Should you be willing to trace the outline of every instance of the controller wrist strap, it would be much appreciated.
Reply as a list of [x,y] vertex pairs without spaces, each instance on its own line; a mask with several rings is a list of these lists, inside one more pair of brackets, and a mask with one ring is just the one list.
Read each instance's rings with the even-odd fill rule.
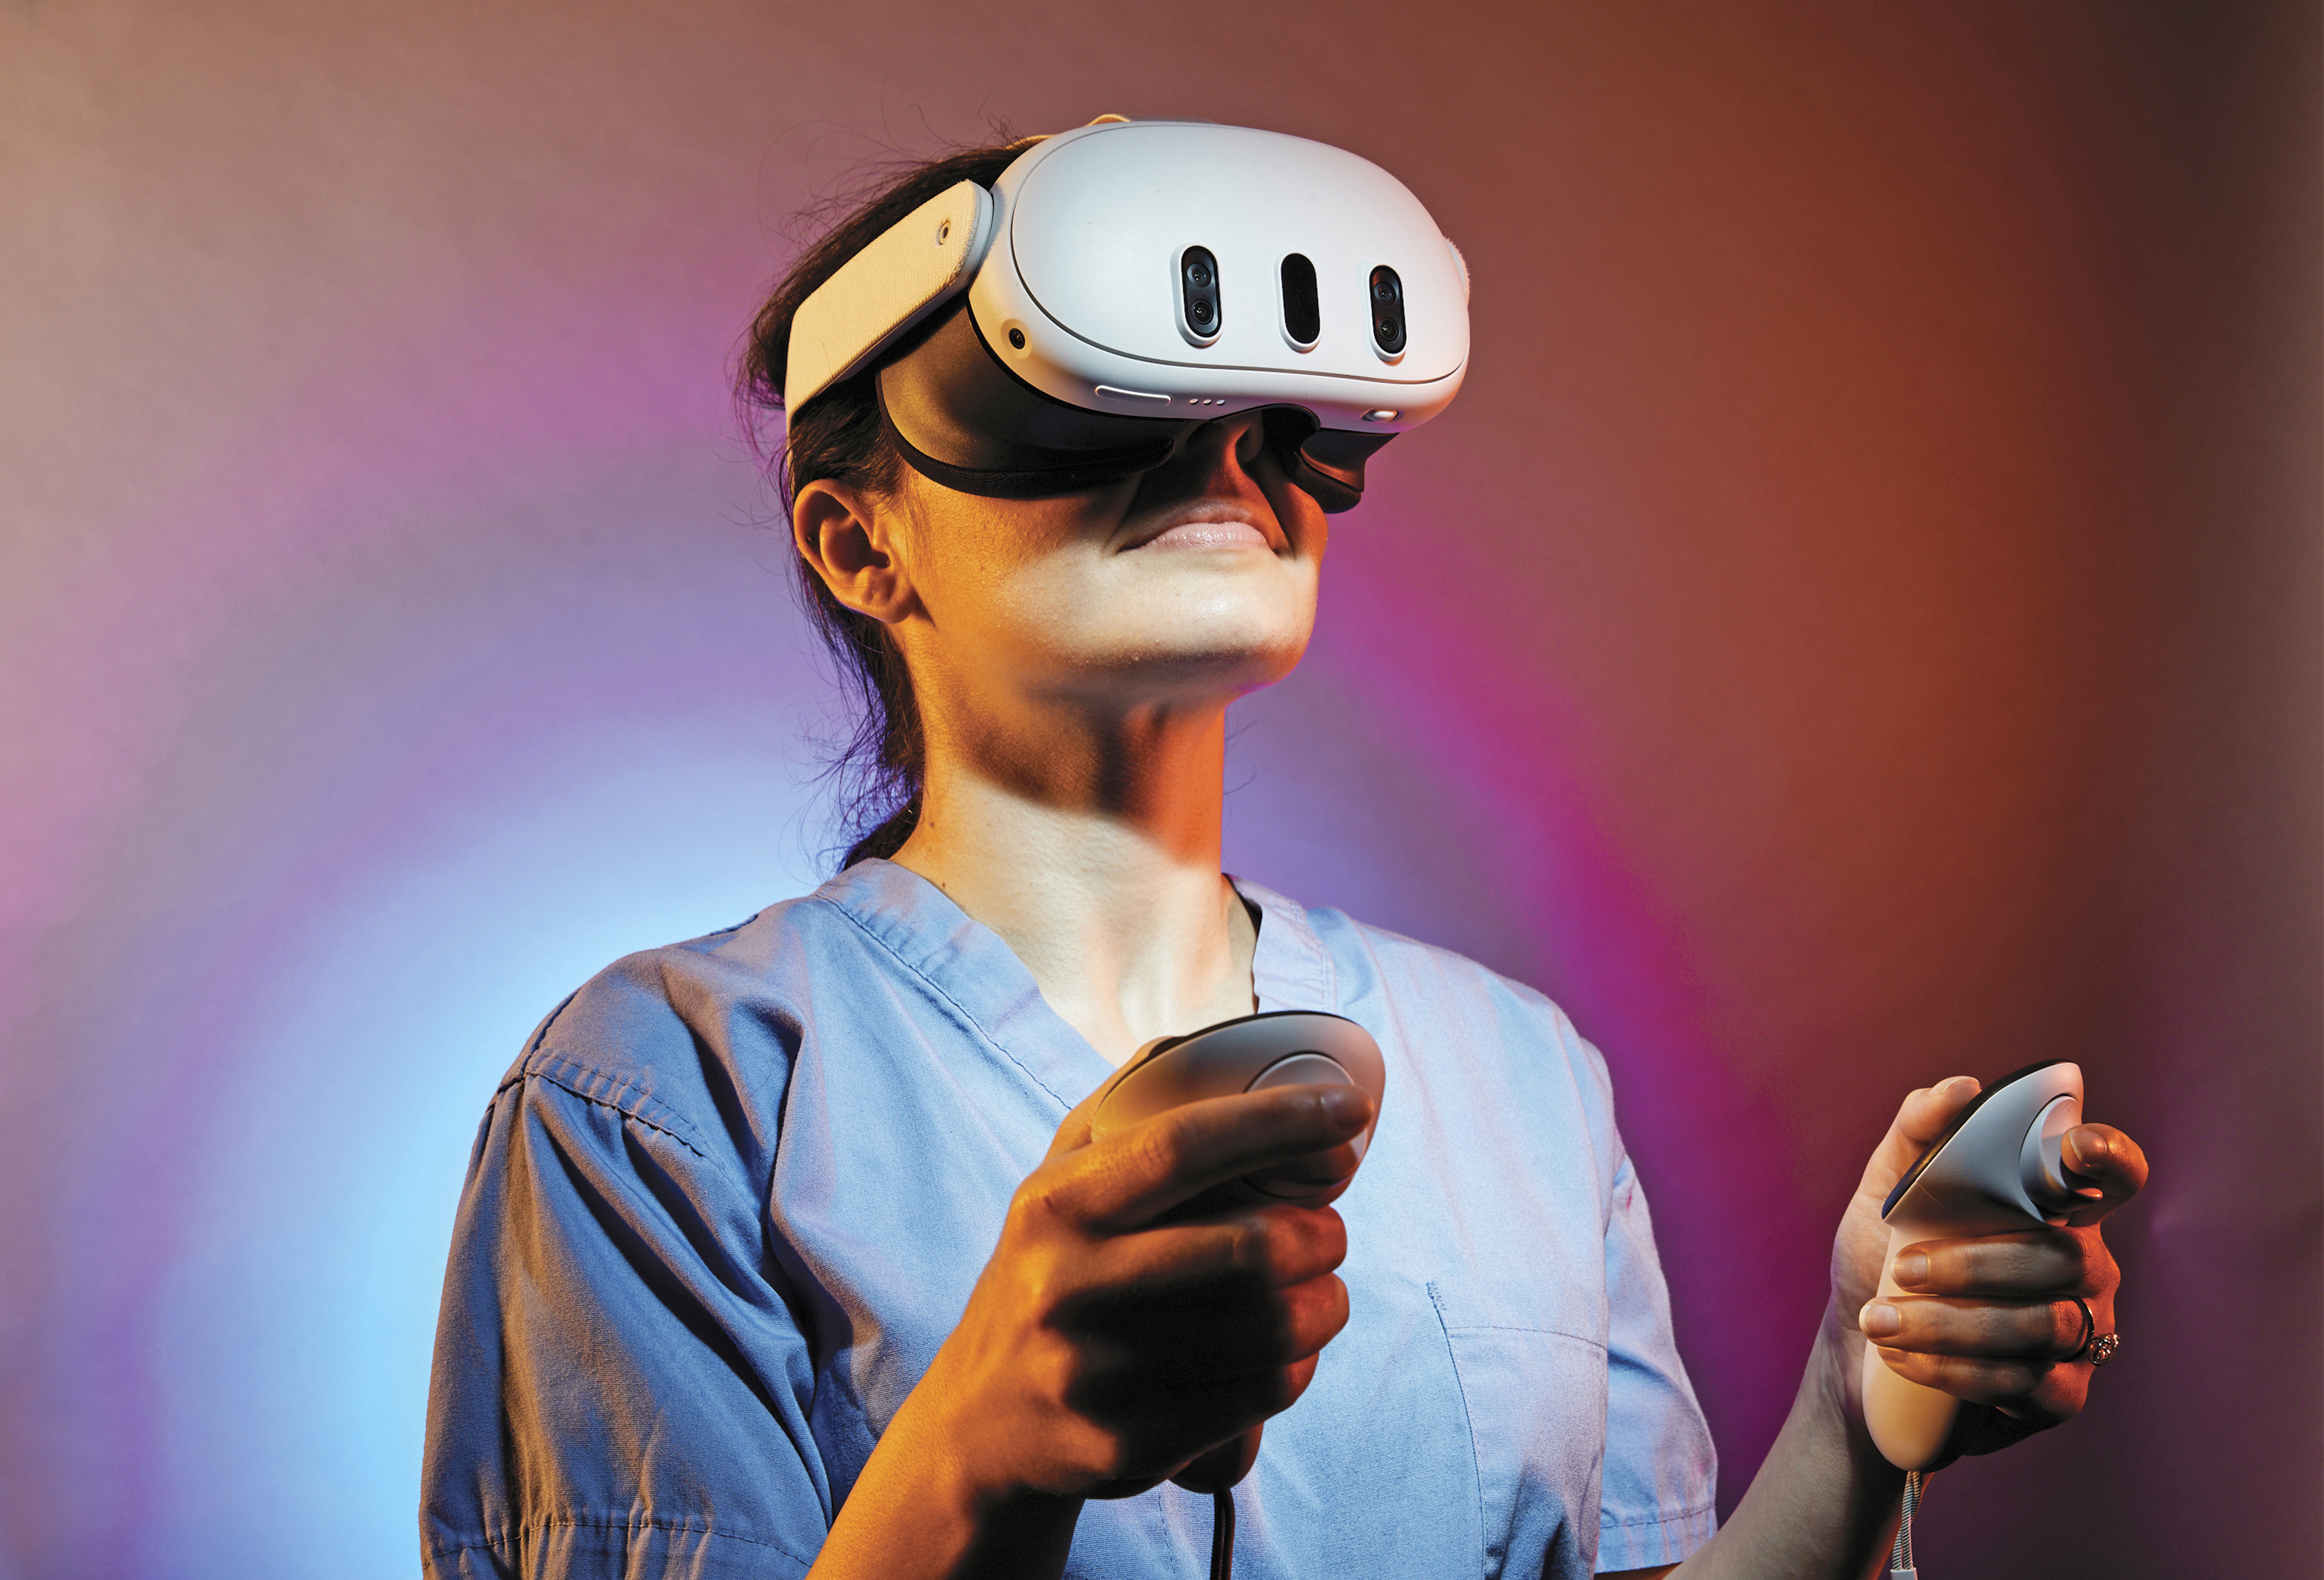
[[1914,1559],[1912,1536],[1913,1522],[1923,1484],[1923,1473],[1915,1470],[1907,1473],[1902,1501],[1901,1521],[1892,1548],[1888,1571],[1888,1580],[1918,1580]]

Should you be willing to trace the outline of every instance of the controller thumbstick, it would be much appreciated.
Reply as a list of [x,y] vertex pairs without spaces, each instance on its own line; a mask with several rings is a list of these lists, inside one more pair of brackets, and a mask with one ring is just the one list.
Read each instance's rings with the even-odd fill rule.
[[1096,1140],[1187,1102],[1291,1085],[1356,1085],[1374,1101],[1374,1122],[1338,1148],[1258,1172],[1239,1183],[1247,1199],[1295,1201],[1321,1206],[1336,1197],[1351,1179],[1370,1141],[1385,1089],[1385,1067],[1377,1044],[1361,1026],[1345,1018],[1322,1012],[1272,1012],[1225,1021],[1185,1037],[1159,1039],[1140,1049],[1106,1085],[1092,1116],[1092,1136]]
[[2054,1225],[2063,1224],[2065,1213],[2084,1202],[2088,1181],[2067,1168],[2063,1145],[2065,1134],[2080,1122],[2080,1099],[2070,1095],[2052,1098],[2026,1132],[2020,1159],[2020,1179],[2028,1198],[2044,1210],[2044,1220]]

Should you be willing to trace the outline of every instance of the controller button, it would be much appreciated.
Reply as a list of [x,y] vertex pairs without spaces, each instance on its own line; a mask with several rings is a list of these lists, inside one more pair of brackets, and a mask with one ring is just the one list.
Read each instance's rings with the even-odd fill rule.
[[1269,1066],[1253,1079],[1247,1090],[1256,1091],[1288,1085],[1354,1085],[1352,1078],[1338,1062],[1323,1054],[1309,1051],[1293,1054]]
[[[1369,1132],[1332,1150],[1247,1177],[1245,1183],[1264,1196],[1287,1200],[1307,1199],[1335,1189],[1347,1178],[1364,1154],[1369,1140]],[[1253,1091],[1294,1085],[1358,1085],[1342,1066],[1326,1055],[1304,1050],[1276,1061],[1253,1079],[1247,1090]]]

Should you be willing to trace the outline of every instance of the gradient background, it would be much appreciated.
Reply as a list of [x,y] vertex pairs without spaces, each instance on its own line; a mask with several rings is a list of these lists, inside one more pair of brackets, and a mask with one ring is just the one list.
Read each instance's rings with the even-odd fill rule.
[[2315,5],[941,5],[14,2],[0,19],[0,1577],[408,1575],[425,1380],[442,1260],[472,1127],[524,1032],[574,984],[620,952],[722,926],[815,882],[826,833],[804,740],[832,719],[725,384],[739,331],[798,240],[788,217],[872,157],[1122,114],[1185,114],[1311,134],[1380,160],[1419,192],[1473,263],[1478,353],[1463,401],[1382,457],[1370,502],[1338,524],[1320,635],[1302,673],[1240,709],[1227,845],[1236,871],[1466,952],[1555,994],[1610,1055],[1732,1506],[1781,1418],[1823,1299],[1828,1235],[1865,1155],[1907,1086],[2065,1054],[2157,1165],[2150,1197],[2117,1219],[2126,1346],[2082,1423],[1936,1483],[1923,1547],[1932,1575],[2313,1572],[2319,1530],[2319,19]]

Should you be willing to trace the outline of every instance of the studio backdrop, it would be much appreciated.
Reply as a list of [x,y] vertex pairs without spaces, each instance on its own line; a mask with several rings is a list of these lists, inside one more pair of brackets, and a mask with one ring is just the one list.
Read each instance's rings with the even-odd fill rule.
[[740,331],[830,200],[893,158],[1120,115],[1194,116],[1317,137],[1396,171],[1464,250],[1474,275],[1474,360],[1460,402],[1379,457],[1365,504],[1333,522],[1319,634],[1303,670],[1233,716],[1228,864],[1271,887],[1462,951],[1553,994],[1609,1057],[1732,1508],[1784,1413],[1825,1298],[1830,1235],[1867,1154],[1909,1087],[2067,1056],[2154,1162],[2153,1189],[2115,1220],[2125,1345],[2080,1422],[1936,1480],[1922,1546],[1933,1576],[2302,1572],[2319,1551],[2319,779],[2317,6],[2295,3],[1527,5],[608,4],[89,0],[0,10],[0,1580],[409,1575],[428,1357],[455,1202],[475,1123],[525,1032],[576,984],[622,952],[724,927],[825,876],[834,836],[816,772],[841,721],[729,392]]

